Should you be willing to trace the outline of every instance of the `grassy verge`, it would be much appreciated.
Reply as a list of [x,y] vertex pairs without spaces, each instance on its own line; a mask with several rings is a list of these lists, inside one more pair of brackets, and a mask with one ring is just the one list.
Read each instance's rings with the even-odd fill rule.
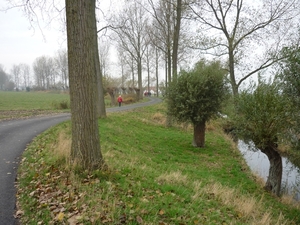
[[36,138],[24,153],[18,176],[18,197],[19,209],[17,213],[23,224],[185,224],[300,224],[299,208],[295,205],[284,203],[283,199],[279,199],[263,191],[261,187],[250,172],[232,141],[222,133],[216,121],[207,126],[206,147],[202,149],[195,148],[191,146],[192,130],[188,127],[165,128],[165,108],[163,103],[155,106],[147,107],[120,113],[109,114],[108,118],[99,120],[101,144],[101,150],[108,167],[107,171],[96,171],[90,174],[79,169],[69,163],[70,142],[70,123],[66,122],[47,131]]

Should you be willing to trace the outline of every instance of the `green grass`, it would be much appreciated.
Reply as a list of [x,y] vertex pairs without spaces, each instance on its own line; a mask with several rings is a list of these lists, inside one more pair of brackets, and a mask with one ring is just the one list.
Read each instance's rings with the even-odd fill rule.
[[107,118],[99,120],[101,146],[101,150],[108,168],[104,171],[95,171],[90,174],[69,163],[70,139],[70,122],[65,122],[41,134],[31,144],[24,153],[18,176],[18,200],[23,224],[73,224],[78,223],[89,224],[234,224],[300,224],[300,215],[298,206],[284,203],[283,199],[276,198],[263,190],[249,170],[241,156],[231,140],[222,132],[216,120],[207,126],[206,139],[206,148],[192,148],[192,129],[177,125],[171,128],[165,128],[165,107],[163,103],[158,105],[124,112],[109,114]]
[[0,91],[0,110],[31,110],[35,109],[44,110],[48,110],[53,109],[53,102],[69,101],[69,95],[67,94],[57,92],[6,92]]
[[69,94],[58,92],[14,92],[0,91],[0,120],[19,118],[29,117],[38,115],[55,113],[62,112],[69,112],[70,105]]

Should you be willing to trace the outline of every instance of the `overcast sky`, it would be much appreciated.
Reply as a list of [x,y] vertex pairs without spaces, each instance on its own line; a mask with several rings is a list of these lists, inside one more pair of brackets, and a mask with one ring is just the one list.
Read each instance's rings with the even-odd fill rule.
[[[60,21],[52,21],[50,26],[43,24],[43,20],[39,20],[41,26],[40,30],[36,25],[33,29],[21,9],[15,8],[4,11],[3,10],[9,6],[6,0],[0,0],[0,63],[4,68],[5,72],[9,73],[14,64],[27,63],[32,69],[32,65],[35,59],[43,55],[53,57],[59,49],[67,49],[66,33],[61,31],[64,29],[64,24]],[[106,13],[111,10],[115,11],[118,6],[121,7],[121,0],[101,0],[100,3],[101,11],[100,16],[104,12]],[[60,2],[64,6],[64,0],[55,0],[55,2]],[[61,6],[57,8],[64,8]],[[117,60],[113,58],[113,61]]]
[[[66,42],[64,36],[64,34],[60,31],[61,25],[53,24],[52,27],[44,28],[43,26],[42,30],[38,29],[39,28],[32,29],[28,20],[28,19],[24,17],[21,9],[11,9],[5,12],[0,10],[0,63],[4,68],[4,69],[8,74],[13,64],[27,63],[31,67],[34,60],[38,57],[44,55],[53,57],[59,49],[66,49]],[[0,0],[0,9],[6,6],[5,0]]]

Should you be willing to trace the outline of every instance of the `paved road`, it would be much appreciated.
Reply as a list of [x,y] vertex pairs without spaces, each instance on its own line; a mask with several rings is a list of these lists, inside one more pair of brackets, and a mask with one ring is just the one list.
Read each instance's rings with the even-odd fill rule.
[[[16,195],[15,182],[19,162],[23,151],[33,138],[50,127],[55,125],[63,121],[70,119],[70,114],[61,114],[20,120],[0,121],[0,225],[14,225],[18,224],[18,220],[14,218],[16,200],[15,193]],[[162,100],[155,98],[150,98],[150,101],[142,103],[138,103],[129,105],[125,105],[121,107],[108,108],[106,112],[115,112],[132,109],[158,103]]]

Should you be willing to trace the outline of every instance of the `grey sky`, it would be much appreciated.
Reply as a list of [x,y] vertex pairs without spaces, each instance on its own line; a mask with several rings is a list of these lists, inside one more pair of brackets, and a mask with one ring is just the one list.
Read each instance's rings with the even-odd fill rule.
[[[29,21],[23,16],[23,12],[19,9],[11,9],[5,12],[0,10],[0,63],[8,74],[13,64],[27,63],[31,67],[34,60],[38,57],[44,55],[53,57],[58,49],[66,49],[66,41],[63,40],[63,34],[59,29],[61,25],[55,27],[55,23],[51,28],[42,28],[42,31],[37,28],[34,29],[30,27]],[[8,5],[4,0],[0,0],[0,9]]]

